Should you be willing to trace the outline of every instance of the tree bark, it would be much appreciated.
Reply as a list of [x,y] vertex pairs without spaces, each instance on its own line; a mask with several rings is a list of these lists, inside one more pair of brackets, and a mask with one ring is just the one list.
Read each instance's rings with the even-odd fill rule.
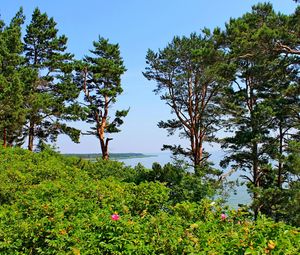
[[279,151],[278,168],[277,185],[280,190],[282,187],[282,171],[283,165],[282,161],[283,151],[283,132],[282,125],[280,122],[279,127]]
[[[203,131],[200,131],[200,132],[196,138],[195,155],[195,162],[194,160],[195,167],[195,171],[198,167],[198,171],[200,170],[199,168],[201,167],[203,158]],[[197,174],[199,174],[196,170],[195,172]]]
[[102,154],[102,159],[104,160],[108,160],[109,158],[108,149],[108,145],[107,147],[108,143],[107,142],[105,143],[104,139],[100,139],[100,142]]
[[108,108],[108,98],[109,97],[105,96],[104,114],[100,117],[98,113],[96,113],[96,117],[97,125],[98,126],[97,131],[100,142],[101,149],[102,155],[102,159],[104,160],[108,160],[109,158],[108,147],[108,143],[110,139],[107,138],[106,141],[104,136],[105,130],[107,124]]
[[33,151],[33,147],[34,135],[34,125],[33,121],[30,121],[29,133],[28,140],[28,149],[29,151]]
[[[253,111],[254,107],[256,103],[252,81],[253,80],[249,77],[246,81],[246,89],[248,97],[247,100],[248,109],[250,113],[251,123],[252,129],[252,133],[253,133],[255,137],[257,133],[257,131],[258,133],[256,120]],[[258,144],[255,140],[252,143],[252,160],[253,182],[254,188],[256,188],[260,186],[259,179],[259,169],[258,148]],[[259,206],[256,205],[253,209],[254,213],[254,219],[256,220],[258,216],[259,210]],[[254,189],[253,195],[253,199],[255,202],[258,198],[258,192]]]
[[[253,183],[255,188],[259,187],[260,186],[259,179],[258,159],[258,146],[256,142],[253,142],[252,153],[253,151]],[[258,216],[259,211],[259,207],[257,206],[255,206],[254,209],[254,219],[256,220]],[[254,201],[258,199],[258,192],[255,190],[253,193],[253,197]]]
[[102,158],[103,160],[107,160],[109,159],[108,146],[109,141],[113,139],[109,138],[108,137],[105,141],[103,134],[101,134],[101,130],[99,129],[98,128],[98,133],[101,149],[102,154]]

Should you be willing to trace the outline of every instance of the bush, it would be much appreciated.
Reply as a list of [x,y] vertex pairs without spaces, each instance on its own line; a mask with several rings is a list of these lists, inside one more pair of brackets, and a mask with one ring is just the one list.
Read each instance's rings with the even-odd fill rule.
[[[200,203],[182,202],[175,205],[169,205],[169,199],[170,189],[160,182],[142,182],[138,184],[121,181],[123,177],[111,177],[93,178],[97,176],[108,176],[108,171],[104,169],[105,175],[101,171],[105,164],[110,165],[112,173],[121,173],[115,167],[123,166],[115,163],[96,163],[82,162],[77,159],[65,158],[59,155],[45,152],[33,153],[17,149],[0,149],[0,179],[1,187],[0,224],[0,255],[31,254],[164,254],[299,254],[300,250],[299,244],[300,240],[299,229],[261,217],[255,222],[251,221],[251,216],[246,212],[225,209],[206,199],[202,199]],[[119,216],[116,218],[110,217],[115,213]]]
[[158,181],[162,183],[165,183],[168,188],[170,188],[170,202],[174,204],[184,201],[196,202],[208,197],[212,198],[216,193],[217,184],[206,180],[192,173],[187,172],[182,166],[177,165],[173,165],[169,163],[162,167],[159,163],[154,163],[151,169],[147,169],[139,165],[135,168],[136,170],[136,176],[135,181],[136,183],[147,182],[153,182]]

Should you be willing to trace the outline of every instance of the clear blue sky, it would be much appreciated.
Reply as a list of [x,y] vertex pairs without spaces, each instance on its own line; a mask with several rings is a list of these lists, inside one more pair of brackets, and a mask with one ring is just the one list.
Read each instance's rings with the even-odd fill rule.
[[[202,27],[213,28],[217,26],[223,27],[230,17],[238,17],[251,10],[251,6],[262,1],[250,0],[217,0],[213,1],[201,0],[80,0],[25,0],[21,1],[1,0],[0,9],[1,18],[8,23],[22,5],[26,16],[26,24],[30,23],[31,15],[35,7],[39,7],[41,11],[45,12],[57,22],[60,35],[64,34],[69,38],[68,49],[78,59],[82,58],[92,47],[92,41],[97,40],[98,35],[109,38],[112,43],[119,43],[127,71],[123,78],[124,93],[119,99],[116,108],[123,109],[130,107],[130,112],[122,128],[122,132],[116,135],[110,145],[110,152],[158,152],[164,143],[176,143],[183,142],[177,137],[167,137],[167,133],[157,127],[157,122],[170,117],[170,110],[152,91],[156,85],[146,80],[141,73],[145,67],[145,56],[148,48],[155,50],[162,48],[176,35],[188,35],[193,32],[199,32]],[[95,137],[81,137],[81,144],[74,144],[66,137],[60,137],[57,144],[62,152],[86,153],[91,152],[100,152],[99,143]],[[271,0],[275,10],[288,14],[294,11],[296,4],[291,0]],[[80,127],[87,128],[85,124],[81,122]]]

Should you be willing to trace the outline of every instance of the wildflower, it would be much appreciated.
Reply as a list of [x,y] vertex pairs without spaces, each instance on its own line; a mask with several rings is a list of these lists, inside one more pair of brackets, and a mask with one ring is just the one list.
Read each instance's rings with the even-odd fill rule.
[[221,216],[221,220],[224,221],[225,221],[227,217],[226,214],[222,213]]
[[111,215],[111,219],[114,221],[118,221],[120,218],[120,216],[116,213],[115,213]]

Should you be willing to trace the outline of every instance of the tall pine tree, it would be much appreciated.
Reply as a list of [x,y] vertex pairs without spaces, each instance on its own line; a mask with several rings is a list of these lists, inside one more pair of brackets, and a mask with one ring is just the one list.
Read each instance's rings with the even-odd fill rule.
[[179,145],[164,145],[163,149],[170,149],[174,155],[182,155],[190,159],[195,170],[195,174],[203,175],[203,172],[209,169],[207,160],[209,155],[204,150],[204,143],[215,141],[216,132],[219,127],[222,114],[222,110],[219,105],[224,89],[228,84],[232,73],[232,67],[226,64],[225,54],[216,40],[209,30],[205,29],[203,35],[192,34],[188,37],[175,37],[164,49],[160,50],[156,53],[151,50],[148,51],[146,58],[148,66],[146,68],[144,75],[148,80],[153,80],[157,82],[157,86],[154,92],[161,95],[161,99],[165,101],[176,118],[159,122],[158,126],[167,130],[169,135],[173,135],[179,130],[179,136],[188,140],[189,145],[186,149]]
[[123,91],[121,84],[121,76],[126,70],[120,55],[119,44],[112,44],[106,39],[99,37],[99,40],[93,42],[94,49],[90,51],[93,56],[86,56],[80,66],[78,76],[77,76],[79,87],[84,91],[84,99],[86,103],[87,117],[87,122],[92,124],[91,130],[86,133],[89,135],[95,135],[99,140],[103,159],[106,160],[109,158],[109,142],[113,139],[110,137],[106,137],[107,134],[120,132],[119,126],[123,124],[123,118],[128,114],[128,110],[115,111],[115,116],[111,119],[110,109],[116,101],[118,95],[120,95]]
[[[223,140],[223,146],[229,154],[222,162],[225,166],[232,162],[233,166],[248,172],[244,176],[249,182],[249,186],[253,196],[253,209],[256,217],[259,211],[270,214],[270,207],[277,205],[279,201],[270,203],[265,195],[271,188],[274,193],[274,188],[281,187],[284,181],[283,164],[284,146],[288,143],[289,133],[295,126],[295,112],[299,111],[299,95],[295,80],[298,72],[288,56],[286,50],[283,46],[288,42],[292,44],[292,40],[286,40],[288,33],[285,27],[288,23],[288,16],[275,13],[271,4],[259,4],[252,8],[252,12],[248,13],[237,19],[231,19],[226,26],[226,32],[228,52],[237,68],[236,79],[229,91],[225,105],[228,110],[228,126],[233,135]],[[276,172],[272,159],[278,161]]]
[[288,205],[292,206],[297,212],[300,208],[297,204],[300,194],[295,187],[299,186],[300,169],[297,169],[297,164],[292,165],[296,168],[291,167],[290,160],[292,154],[296,155],[294,144],[300,141],[300,81],[299,74],[300,53],[299,49],[300,39],[299,7],[294,14],[288,16],[282,14],[277,16],[276,32],[272,38],[272,42],[274,45],[275,53],[277,53],[277,60],[269,65],[269,72],[264,75],[268,81],[263,92],[266,102],[272,107],[273,115],[272,138],[269,143],[269,155],[272,161],[272,167],[268,175],[263,180],[263,192],[261,192],[260,199],[262,206],[261,211],[277,220],[286,220],[290,222],[294,222],[288,215],[290,210],[286,210]]
[[23,92],[24,86],[23,79],[26,73],[24,68],[22,68],[23,58],[21,54],[23,50],[23,45],[21,41],[21,26],[24,22],[25,18],[21,8],[12,20],[8,27],[1,20],[0,31],[0,125],[1,131],[0,136],[2,139],[4,147],[18,143],[21,138],[21,134],[22,128],[25,122],[25,111],[23,107]]
[[37,77],[25,87],[26,104],[25,105],[28,110],[27,123],[24,133],[28,138],[28,149],[33,151],[34,139],[44,142],[48,140],[55,141],[58,135],[62,133],[67,134],[73,141],[78,142],[80,131],[74,128],[67,126],[65,120],[77,120],[80,107],[74,101],[78,96],[79,91],[73,82],[72,77],[72,54],[66,52],[67,46],[67,38],[63,35],[58,37],[58,31],[56,27],[56,23],[52,18],[48,18],[47,13],[41,13],[37,7],[33,13],[31,22],[27,27],[24,39],[25,43],[24,49],[25,53],[27,66],[37,71]]

